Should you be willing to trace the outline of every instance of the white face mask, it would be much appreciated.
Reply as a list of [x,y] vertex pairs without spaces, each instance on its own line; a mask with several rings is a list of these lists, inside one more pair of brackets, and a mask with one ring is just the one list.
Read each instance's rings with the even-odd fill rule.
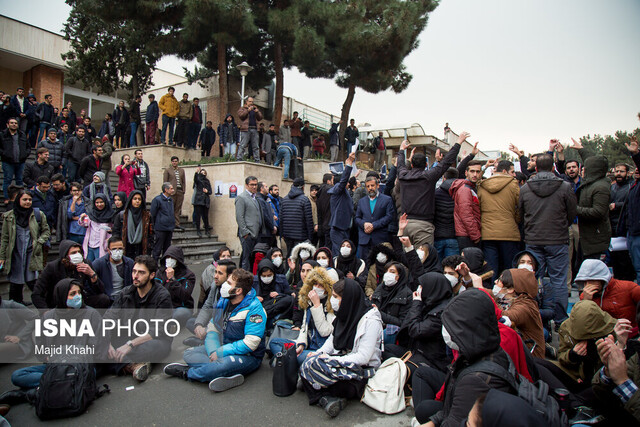
[[351,253],[351,248],[346,246],[344,246],[340,248],[340,254],[344,257],[348,257]]
[[416,252],[420,260],[423,260],[425,256],[425,251],[421,249],[417,249]]
[[229,293],[231,286],[228,282],[225,281],[222,285],[221,287],[220,296],[223,298],[229,298],[231,295]]
[[320,266],[324,268],[326,268],[328,265],[329,264],[327,259],[318,259],[317,261]]
[[282,257],[276,257],[272,259],[272,263],[273,263],[275,267],[279,267],[281,266],[283,261]]
[[493,289],[492,287],[492,292],[495,297],[500,298],[504,296],[505,295],[501,295],[501,292],[503,288],[497,285],[494,285]]
[[459,351],[460,350],[457,344],[453,342],[450,335],[443,325],[442,328],[442,333],[443,339],[446,345],[453,350]]
[[383,281],[386,286],[392,286],[396,284],[397,284],[396,274],[391,272],[385,272],[383,276]]
[[386,255],[382,253],[378,253],[376,257],[376,259],[379,263],[383,264],[386,263],[387,259],[388,259]]
[[268,285],[269,284],[273,282],[274,277],[273,275],[271,276],[261,276],[261,279],[263,283]]
[[75,265],[82,263],[83,259],[83,255],[79,252],[77,253],[76,253],[69,255],[69,259],[72,264]]
[[113,249],[115,250],[111,251],[111,257],[113,260],[117,262],[121,260],[123,256],[123,250],[121,249]]
[[444,274],[444,275],[450,283],[453,289],[458,283],[458,278],[455,276],[451,274]]
[[340,299],[339,299],[336,297],[332,296],[330,299],[330,303],[332,308],[334,312],[337,312],[339,310],[340,304]]
[[529,264],[520,264],[519,266],[518,264],[518,269],[523,269],[528,270],[532,272],[534,272],[533,266],[532,266]]
[[325,295],[325,291],[324,288],[321,288],[315,287],[313,288],[316,293],[321,300]]
[[169,268],[175,268],[177,264],[177,260],[176,260],[172,258],[166,258],[165,263],[166,267]]
[[303,260],[305,260],[310,257],[310,252],[306,250],[301,250],[299,254],[300,254],[300,258]]

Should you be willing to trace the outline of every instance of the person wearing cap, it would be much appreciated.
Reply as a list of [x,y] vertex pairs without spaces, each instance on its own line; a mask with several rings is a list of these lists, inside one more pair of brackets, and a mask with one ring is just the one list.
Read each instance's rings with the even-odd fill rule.
[[57,129],[52,127],[47,130],[47,137],[39,142],[38,148],[46,148],[49,152],[49,162],[53,167],[54,173],[61,173],[67,160],[64,145],[57,137]]
[[303,241],[311,241],[314,231],[311,202],[304,193],[304,178],[296,178],[290,191],[282,201],[280,215],[280,225],[281,235],[284,239],[289,253],[294,246]]

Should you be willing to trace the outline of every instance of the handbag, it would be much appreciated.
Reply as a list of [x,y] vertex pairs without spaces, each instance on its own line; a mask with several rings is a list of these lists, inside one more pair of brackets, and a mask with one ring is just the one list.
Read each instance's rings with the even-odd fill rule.
[[267,348],[271,348],[269,346],[271,342],[274,338],[280,338],[294,342],[296,341],[299,335],[300,331],[292,329],[293,325],[291,322],[283,320],[279,320],[275,322],[273,331],[270,336],[267,344]]
[[283,350],[275,355],[274,362],[272,385],[274,395],[281,397],[285,397],[294,393],[296,389],[298,374],[298,363],[295,344],[286,343]]

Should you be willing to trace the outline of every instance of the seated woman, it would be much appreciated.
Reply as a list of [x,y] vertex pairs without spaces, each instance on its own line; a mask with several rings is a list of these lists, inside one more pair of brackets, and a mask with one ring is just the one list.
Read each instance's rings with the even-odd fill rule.
[[113,230],[113,235],[121,237],[125,248],[125,255],[133,260],[140,255],[151,255],[154,239],[153,226],[150,213],[146,208],[144,194],[139,190],[135,190],[131,192],[123,211],[116,215]]
[[409,310],[412,298],[412,292],[409,285],[409,275],[405,267],[398,262],[389,262],[386,266],[386,271],[383,276],[382,284],[376,288],[371,299],[373,305],[377,307],[380,312],[384,325],[384,342],[394,344],[399,330]]
[[114,215],[111,222],[115,223],[116,219],[124,209],[127,201],[127,193],[119,191],[114,194],[113,199],[113,209]]
[[507,325],[512,327],[521,333],[526,344],[534,346],[532,353],[534,357],[545,358],[545,344],[542,323],[536,299],[538,286],[534,273],[524,269],[511,269],[504,271],[496,281],[492,291],[495,298],[503,307],[503,319]]
[[263,259],[258,265],[258,269],[257,273],[254,277],[253,286],[258,299],[262,304],[267,315],[267,329],[271,328],[274,321],[281,316],[284,318],[291,318],[292,312],[293,300],[292,291],[284,276],[280,275],[276,275],[273,263],[268,259]]
[[311,272],[313,268],[319,267],[319,264],[315,261],[311,259],[307,259],[300,267],[300,271],[297,282],[292,286],[292,295],[294,299],[292,321],[293,319],[293,330],[300,330],[302,326],[302,323],[304,315],[304,310],[301,310],[298,305],[298,299],[299,293],[303,286],[306,278],[307,274]]
[[154,280],[154,282],[166,288],[170,295],[173,309],[172,318],[177,320],[183,328],[193,313],[194,301],[192,295],[196,281],[196,275],[185,265],[184,254],[182,248],[178,246],[171,245],[164,253],[163,257],[159,260],[158,267]]
[[382,319],[379,312],[368,300],[359,284],[349,278],[335,282],[330,302],[336,316],[333,325],[333,332],[317,352],[309,354],[300,369],[302,384],[311,405],[319,404],[331,417],[336,417],[346,404],[346,399],[361,398],[368,378],[381,363],[381,350],[383,335]]
[[289,268],[286,274],[287,281],[293,286],[298,282],[301,264],[308,259],[312,259],[312,256],[315,254],[316,250],[315,246],[307,242],[302,242],[293,247],[293,249],[289,251],[290,256],[287,260],[288,268]]
[[468,247],[463,249],[461,254],[465,261],[471,272],[479,276],[482,280],[483,286],[487,289],[492,289],[493,284],[492,283],[494,273],[489,264],[485,261],[483,252],[480,248]]
[[333,330],[332,322],[336,318],[330,303],[332,285],[336,282],[324,268],[317,267],[307,273],[297,301],[299,309],[303,314],[302,325],[296,342],[281,338],[274,338],[269,341],[269,347],[272,354],[276,354],[283,349],[283,343],[295,343],[299,365],[303,363],[309,353],[319,349]]
[[383,276],[386,271],[386,266],[388,262],[394,261],[398,261],[398,257],[392,248],[391,244],[387,243],[383,243],[373,247],[367,258],[367,267],[363,273],[359,276],[358,281],[363,287],[366,296],[370,299],[378,286],[382,282]]
[[83,243],[83,250],[87,255],[88,261],[93,261],[103,256],[107,253],[107,241],[111,235],[111,221],[113,217],[113,212],[109,200],[105,195],[100,193],[96,195],[93,201],[93,208],[86,213],[80,216],[79,223],[87,229]]
[[0,353],[3,361],[15,360],[16,361],[24,359],[30,355],[33,350],[33,340],[32,335],[34,328],[37,313],[19,303],[12,300],[3,299],[0,295]]
[[321,267],[326,268],[330,267],[333,268],[334,264],[332,254],[330,249],[326,247],[318,248],[313,257],[318,263]]
[[265,258],[270,259],[274,265],[276,274],[286,275],[287,271],[287,266],[284,261],[284,257],[283,252],[279,247],[273,247],[266,253]]
[[337,257],[334,257],[334,264],[335,268],[343,273],[345,277],[355,280],[365,271],[365,262],[356,256],[357,248],[352,241],[347,239],[342,242],[340,247],[340,251]]

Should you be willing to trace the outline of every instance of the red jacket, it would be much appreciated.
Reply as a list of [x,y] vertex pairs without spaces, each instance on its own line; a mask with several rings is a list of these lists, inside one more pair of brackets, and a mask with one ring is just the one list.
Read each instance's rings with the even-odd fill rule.
[[[628,319],[631,323],[634,329],[631,334],[632,337],[637,335],[636,308],[640,300],[640,286],[633,282],[629,281],[620,280],[612,278],[604,288],[601,295],[595,294],[593,300],[600,308],[616,319]],[[583,294],[582,292],[579,299],[583,300]]]
[[319,154],[323,154],[325,149],[325,141],[320,139],[321,138],[315,138],[313,142],[313,151],[315,151],[319,153]]
[[135,175],[139,175],[141,173],[137,165],[133,165],[128,169],[121,165],[116,166],[116,172],[119,176],[118,192],[125,192],[128,197],[131,192],[135,189],[134,178]]
[[462,237],[467,236],[474,242],[481,239],[481,217],[479,201],[475,189],[475,185],[467,180],[459,179],[454,181],[450,188],[449,192],[455,203],[454,212],[454,219],[456,236]]

